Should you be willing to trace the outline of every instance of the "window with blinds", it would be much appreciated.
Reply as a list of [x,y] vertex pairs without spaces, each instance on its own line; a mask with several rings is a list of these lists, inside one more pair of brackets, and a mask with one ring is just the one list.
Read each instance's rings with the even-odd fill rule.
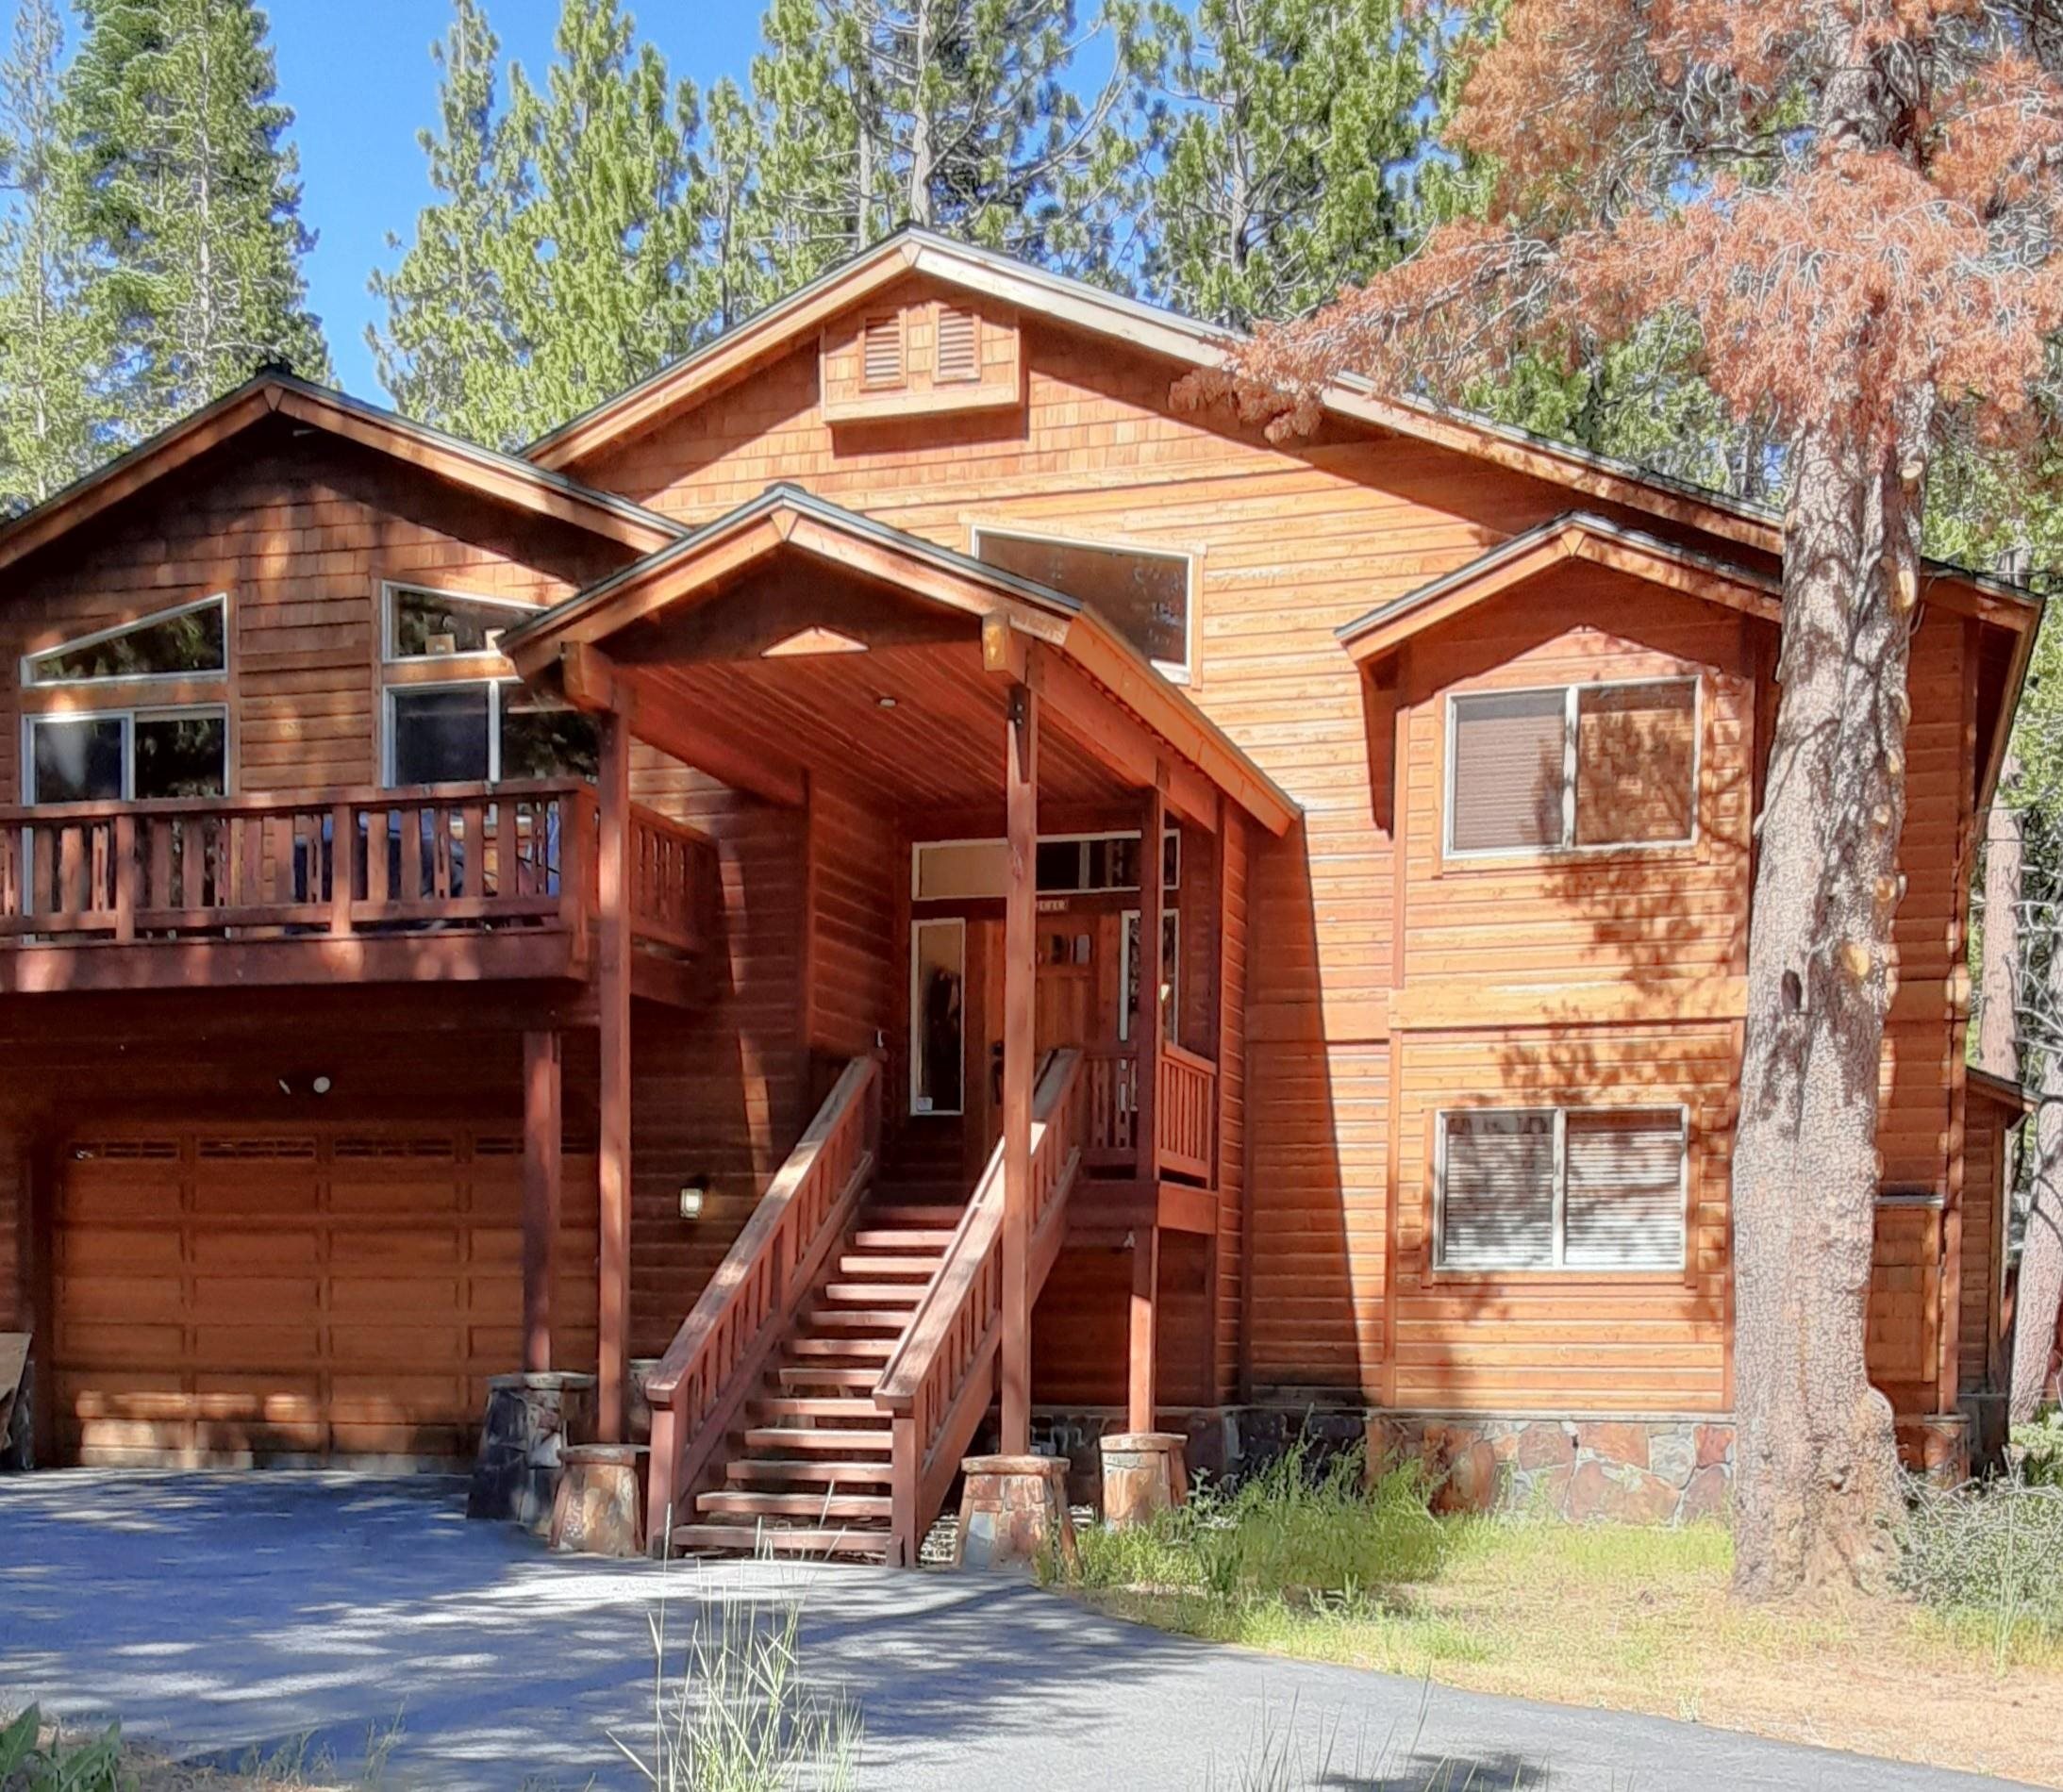
[[1436,1261],[1440,1269],[1517,1270],[1673,1271],[1683,1267],[1686,1251],[1686,1123],[1682,1109],[1556,1109],[1470,1110],[1441,1116],[1436,1208]]
[[868,319],[863,328],[861,347],[863,387],[873,389],[900,386],[905,382],[905,355],[903,319],[899,312],[882,314]]
[[1697,746],[1696,681],[1674,679],[1457,695],[1451,699],[1446,850],[1456,856],[1687,842],[1694,833]]
[[973,311],[943,305],[937,308],[934,378],[940,382],[968,382],[979,379],[978,321]]

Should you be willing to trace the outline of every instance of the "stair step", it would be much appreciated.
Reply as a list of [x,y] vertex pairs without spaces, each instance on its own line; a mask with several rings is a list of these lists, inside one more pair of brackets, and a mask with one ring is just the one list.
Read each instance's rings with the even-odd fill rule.
[[742,1433],[744,1448],[782,1454],[854,1454],[889,1453],[892,1449],[892,1432],[884,1426],[874,1430],[764,1426],[755,1426]]
[[857,1277],[911,1278],[928,1281],[935,1272],[940,1260],[938,1254],[924,1255],[872,1253],[840,1256],[838,1267],[840,1274]]
[[872,1388],[879,1380],[881,1371],[877,1367],[824,1365],[783,1366],[777,1373],[782,1386],[840,1386]]
[[825,1331],[883,1330],[899,1335],[909,1322],[911,1309],[835,1307],[814,1306],[802,1328],[807,1332],[820,1334]]
[[822,1288],[822,1299],[858,1305],[915,1307],[924,1293],[923,1286],[917,1284],[854,1282],[831,1282]]
[[898,1341],[894,1338],[840,1336],[820,1336],[805,1335],[791,1338],[787,1347],[790,1356],[811,1358],[839,1358],[877,1362],[884,1362],[893,1354]]
[[727,1489],[698,1495],[695,1506],[702,1513],[734,1517],[793,1517],[824,1521],[839,1519],[886,1520],[891,1516],[892,1499],[887,1495],[738,1490]]
[[871,1398],[788,1396],[761,1396],[749,1402],[754,1416],[877,1419],[882,1416]]
[[826,1556],[840,1555],[878,1561],[886,1559],[891,1541],[887,1530],[824,1529],[770,1525],[699,1523],[674,1527],[670,1537],[675,1553],[718,1552],[751,1554],[762,1550],[779,1553]]
[[864,1220],[873,1226],[905,1224],[918,1228],[952,1230],[957,1226],[964,1211],[964,1202],[958,1205],[890,1202],[867,1207],[863,1211]]
[[727,1480],[747,1485],[756,1483],[787,1485],[824,1484],[888,1486],[891,1480],[891,1468],[887,1462],[852,1460],[790,1461],[752,1457],[730,1461],[726,1466]]
[[911,1227],[881,1229],[863,1228],[853,1235],[855,1248],[865,1250],[915,1251],[924,1250],[942,1253],[951,1243],[954,1233],[949,1227],[925,1228]]

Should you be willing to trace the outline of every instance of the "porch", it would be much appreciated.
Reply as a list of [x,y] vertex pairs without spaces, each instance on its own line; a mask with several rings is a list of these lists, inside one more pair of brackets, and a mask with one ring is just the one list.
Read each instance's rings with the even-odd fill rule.
[[[509,638],[505,646],[524,675],[625,736],[803,820],[802,1037],[823,1103],[651,1376],[650,1531],[678,1548],[785,1548],[911,1559],[991,1404],[1005,1452],[1029,1451],[1033,1313],[1065,1248],[1128,1253],[1130,1297],[1121,1360],[1134,1429],[1151,1429],[1157,1384],[1159,1257],[1168,1233],[1197,1236],[1215,1279],[1217,1238],[1239,1197],[1222,1142],[1239,1095],[1219,1072],[1243,1024],[1243,892],[1249,823],[1286,828],[1291,806],[1193,706],[1094,615],[1068,598],[781,487]],[[601,1439],[624,1437],[624,1321],[628,1307],[629,1032],[617,1019],[625,993],[605,970],[601,982]],[[628,755],[603,768],[602,817],[630,801]]]

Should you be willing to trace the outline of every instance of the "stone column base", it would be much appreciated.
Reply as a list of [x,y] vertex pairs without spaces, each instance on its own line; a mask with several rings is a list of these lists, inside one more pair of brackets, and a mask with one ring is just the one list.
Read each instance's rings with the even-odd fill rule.
[[584,1444],[566,1448],[551,1521],[549,1543],[555,1551],[628,1557],[644,1553],[644,1504],[649,1447],[641,1445]]
[[512,1521],[541,1535],[550,1524],[563,1450],[592,1435],[597,1378],[592,1375],[539,1371],[491,1377],[486,1416],[469,1488],[468,1518]]
[[1175,1433],[1143,1432],[1105,1435],[1099,1441],[1102,1466],[1102,1511],[1106,1524],[1121,1527],[1145,1522],[1156,1513],[1187,1502],[1185,1436]]
[[986,1456],[963,1460],[964,1484],[953,1566],[981,1569],[1017,1569],[1031,1567],[1051,1547],[1072,1566],[1079,1560],[1067,1497],[1067,1464],[1063,1459],[1036,1456]]

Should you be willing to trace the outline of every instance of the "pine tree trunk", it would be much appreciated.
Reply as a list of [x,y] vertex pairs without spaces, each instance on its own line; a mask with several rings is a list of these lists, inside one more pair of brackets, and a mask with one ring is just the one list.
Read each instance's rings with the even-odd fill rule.
[[1904,813],[1909,633],[1918,593],[1922,480],[1900,470],[1925,439],[1924,415],[1902,416],[1896,440],[1870,445],[1825,431],[1807,431],[1793,446],[1794,485],[1786,534],[1782,687],[1762,812],[1750,943],[1747,1027],[1733,1172],[1736,1296],[1736,1591],[1754,1600],[1781,1597],[1824,1584],[1880,1585],[1889,1565],[1898,1481],[1890,1406],[1869,1384],[1865,1357],[1866,1316],[1874,1243],[1880,1062],[1892,976],[1890,929],[1899,891],[1895,855]]
[[[2014,1340],[2009,1405],[2011,1423],[2023,1423],[2034,1416],[2044,1392],[2063,1293],[2063,1052],[2046,1052],[2035,1128],[2036,1137],[2030,1201],[2014,1307]],[[2050,1017],[2063,1015],[2063,949],[2051,953],[2045,1006]]]
[[[2015,1081],[2019,1075],[2016,981],[2021,950],[2019,918],[2022,849],[2019,816],[2000,796],[1987,817],[1982,954],[1980,969],[1979,1064],[1989,1072]],[[1998,779],[2001,793],[2017,779],[2018,758],[2009,755]]]

